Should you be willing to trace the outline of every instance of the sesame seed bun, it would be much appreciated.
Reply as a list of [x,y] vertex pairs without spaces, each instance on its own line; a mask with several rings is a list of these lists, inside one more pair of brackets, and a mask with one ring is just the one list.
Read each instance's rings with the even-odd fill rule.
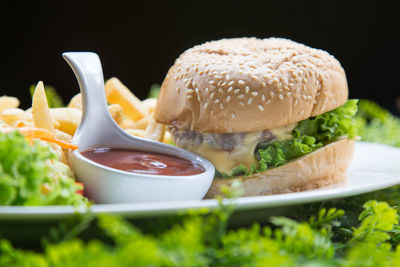
[[230,185],[236,180],[242,180],[243,196],[253,196],[295,192],[309,190],[327,186],[344,181],[346,176],[346,171],[350,164],[353,155],[354,147],[354,141],[347,139],[340,139],[313,152],[290,162],[280,167],[275,168],[246,177],[241,176],[230,179],[218,178],[214,178],[212,185],[205,198],[214,198],[219,192],[221,185]]
[[205,132],[225,133],[258,131],[283,126],[306,119],[311,116],[319,115],[342,105],[346,102],[348,95],[348,89],[345,73],[339,62],[335,58],[324,51],[312,48],[286,39],[272,38],[267,39],[245,38],[225,39],[205,43],[189,49],[181,55],[170,69],[162,85],[154,116],[157,121],[181,130],[193,130]]

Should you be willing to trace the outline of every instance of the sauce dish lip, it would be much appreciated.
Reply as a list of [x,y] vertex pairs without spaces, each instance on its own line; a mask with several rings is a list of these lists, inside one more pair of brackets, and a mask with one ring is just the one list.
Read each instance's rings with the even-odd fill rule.
[[[87,164],[91,164],[108,172],[113,172],[123,176],[139,179],[137,178],[144,179],[162,180],[168,183],[168,179],[173,180],[182,180],[207,179],[211,176],[214,177],[215,173],[215,169],[211,162],[206,159],[199,156],[191,152],[177,147],[172,148],[176,150],[187,155],[192,158],[183,158],[182,155],[174,155],[163,153],[160,154],[174,156],[188,160],[200,165],[206,170],[198,174],[190,175],[182,175],[178,176],[174,175],[163,175],[143,174],[130,172],[117,169],[100,164],[85,157],[80,153],[80,148],[76,150],[70,152],[70,157],[73,156]],[[94,145],[83,148],[85,150],[95,148],[102,145]],[[109,145],[103,145],[111,148],[120,148],[122,147]],[[164,146],[164,144],[160,144],[154,143],[160,146]],[[115,177],[110,177],[110,179],[115,179]],[[112,173],[109,174],[112,176]]]

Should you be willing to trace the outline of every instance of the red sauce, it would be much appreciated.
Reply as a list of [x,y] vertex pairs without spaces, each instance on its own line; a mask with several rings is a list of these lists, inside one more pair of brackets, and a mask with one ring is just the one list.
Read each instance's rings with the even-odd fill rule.
[[97,163],[113,168],[129,172],[144,174],[159,175],[169,175],[180,176],[200,174],[206,170],[201,166],[191,161],[173,156],[155,153],[132,150],[105,148],[96,148],[82,152],[81,153],[83,156]]

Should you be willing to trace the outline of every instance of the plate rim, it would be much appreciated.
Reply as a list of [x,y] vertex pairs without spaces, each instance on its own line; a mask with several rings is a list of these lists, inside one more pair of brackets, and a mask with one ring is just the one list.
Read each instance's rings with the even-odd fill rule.
[[[0,221],[17,220],[55,220],[64,219],[90,211],[95,214],[102,214],[106,213],[124,216],[128,218],[141,218],[183,214],[187,210],[206,208],[211,209],[217,207],[218,201],[214,199],[208,199],[204,200],[139,203],[98,204],[87,207],[59,206],[0,206]],[[379,190],[400,184],[400,174],[398,176],[376,182],[372,184],[361,184],[357,187],[337,187],[282,194],[263,196],[241,197],[237,199],[230,200],[226,199],[222,201],[227,204],[232,203],[236,204],[235,211],[243,211],[255,209],[262,209],[282,207],[286,207],[295,204],[303,204],[320,201],[344,198]],[[400,155],[400,148],[377,143],[365,142],[356,142],[356,146],[369,146],[389,150]]]

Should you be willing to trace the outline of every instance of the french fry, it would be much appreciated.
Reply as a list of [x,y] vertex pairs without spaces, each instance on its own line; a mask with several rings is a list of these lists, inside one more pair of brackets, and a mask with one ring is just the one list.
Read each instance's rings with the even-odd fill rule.
[[165,131],[165,125],[158,123],[152,118],[146,128],[145,133],[145,138],[161,142],[163,139]]
[[2,96],[0,98],[0,113],[4,111],[2,110],[13,108],[18,108],[20,102],[19,101],[16,97]]
[[24,121],[26,120],[28,116],[25,112],[24,110],[17,108],[7,108],[2,111],[0,115],[0,119],[9,125],[12,126],[18,121]]
[[148,98],[144,100],[143,99],[142,103],[147,109],[148,113],[151,114],[154,112],[155,107],[157,103],[157,99],[153,98]]
[[134,128],[141,129],[146,129],[152,119],[153,116],[152,115],[148,115],[144,117],[136,122],[135,121]]
[[145,130],[141,129],[126,129],[125,131],[129,134],[135,136],[144,138],[145,136]]
[[54,133],[55,133],[56,138],[57,138],[63,141],[71,143],[72,141],[72,135],[69,134],[64,132],[57,129],[56,129]]
[[48,130],[52,132],[54,131],[53,121],[47,101],[44,86],[42,81],[39,81],[35,89],[32,100],[32,113],[34,125],[35,127],[44,129]]
[[108,109],[112,117],[117,124],[121,124],[123,117],[123,112],[122,107],[118,104],[112,104],[108,106]]
[[172,140],[171,135],[169,131],[165,131],[164,136],[162,142],[169,144],[170,144]]
[[132,120],[136,121],[147,115],[147,109],[142,103],[126,86],[122,84],[120,80],[114,77],[108,80],[105,84],[105,89],[108,102],[112,104],[119,104],[122,108],[126,116]]
[[81,110],[74,108],[51,108],[53,109],[50,109],[51,116],[60,124],[55,128],[57,129],[73,136],[80,122],[82,114]]
[[81,93],[79,93],[77,94],[71,98],[71,99],[68,105],[69,108],[75,108],[81,110],[82,110],[82,97]]

